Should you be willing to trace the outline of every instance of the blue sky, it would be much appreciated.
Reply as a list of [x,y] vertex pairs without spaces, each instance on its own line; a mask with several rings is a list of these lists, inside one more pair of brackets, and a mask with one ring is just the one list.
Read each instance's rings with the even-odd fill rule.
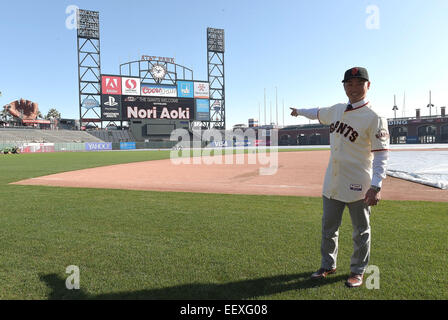
[[[118,64],[139,59],[143,55],[174,57],[177,63],[193,69],[196,80],[207,80],[206,29],[212,27],[225,29],[226,115],[228,128],[237,123],[247,123],[247,118],[258,117],[261,104],[261,123],[265,123],[264,112],[264,88],[267,94],[267,123],[271,120],[269,107],[272,103],[272,121],[276,120],[275,86],[278,91],[278,123],[283,124],[283,106],[310,107],[323,107],[347,101],[341,82],[345,70],[353,66],[363,66],[368,68],[372,84],[368,99],[384,116],[393,117],[393,95],[397,94],[398,116],[402,115],[403,95],[406,91],[406,116],[413,116],[416,108],[422,108],[422,115],[428,115],[428,92],[432,89],[432,101],[440,114],[440,106],[448,105],[448,18],[448,0],[410,1],[395,0],[381,1],[346,0],[288,0],[266,1],[241,0],[139,1],[76,1],[72,0],[18,1],[3,3],[0,13],[0,37],[2,44],[0,52],[0,107],[20,97],[38,102],[43,113],[54,106],[67,118],[79,118],[76,32],[66,28],[66,8],[71,5],[100,12],[102,62],[102,72],[106,74],[120,73]],[[308,123],[309,120],[293,118],[285,111],[285,124]],[[367,11],[372,7],[377,11]]]

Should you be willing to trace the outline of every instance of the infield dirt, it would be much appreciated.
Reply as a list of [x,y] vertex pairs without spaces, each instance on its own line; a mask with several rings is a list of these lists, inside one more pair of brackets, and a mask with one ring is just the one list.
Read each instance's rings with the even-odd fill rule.
[[[225,164],[230,161],[222,159],[222,164],[205,164],[206,158],[201,159],[201,164],[175,164],[169,159],[116,165],[66,172],[19,181],[13,184],[28,185],[44,185],[48,186],[140,190],[213,193],[273,195],[304,196],[320,197],[326,168],[329,160],[330,152],[326,151],[296,152],[278,152],[278,168],[274,175],[260,175],[259,168],[268,166],[259,163],[249,164],[249,155],[245,154],[243,164],[236,164],[236,155],[234,155],[233,164]],[[420,200],[427,201],[448,202],[448,191],[389,177],[383,181],[382,198],[386,200]]]

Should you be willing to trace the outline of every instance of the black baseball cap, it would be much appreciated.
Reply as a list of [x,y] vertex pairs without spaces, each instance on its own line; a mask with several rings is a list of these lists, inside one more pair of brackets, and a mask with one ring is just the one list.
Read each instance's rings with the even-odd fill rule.
[[353,67],[345,72],[344,76],[344,80],[341,82],[344,82],[352,78],[361,78],[366,80],[369,81],[369,78],[368,73],[366,68],[360,67]]

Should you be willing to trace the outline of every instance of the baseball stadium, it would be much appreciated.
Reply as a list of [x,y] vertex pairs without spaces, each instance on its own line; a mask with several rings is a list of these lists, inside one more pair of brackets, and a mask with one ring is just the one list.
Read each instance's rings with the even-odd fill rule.
[[226,113],[232,106],[226,103],[224,29],[207,28],[207,79],[196,79],[193,70],[177,63],[171,57],[150,56],[120,64],[118,73],[102,73],[98,11],[81,10],[77,11],[78,96],[79,119],[40,116],[39,103],[21,98],[4,105],[0,119],[0,141],[1,247],[0,300],[81,299],[213,300],[448,300],[446,271],[448,210],[448,119],[442,106],[439,114],[422,117],[418,108],[414,117],[388,118],[390,162],[381,190],[382,200],[371,212],[372,237],[370,265],[361,288],[349,289],[343,285],[350,272],[350,258],[353,248],[350,216],[344,212],[339,238],[338,272],[321,281],[309,278],[321,263],[320,250],[322,214],[322,190],[326,169],[330,159],[330,126],[322,124],[302,124],[283,126],[250,124],[245,127],[227,131]]

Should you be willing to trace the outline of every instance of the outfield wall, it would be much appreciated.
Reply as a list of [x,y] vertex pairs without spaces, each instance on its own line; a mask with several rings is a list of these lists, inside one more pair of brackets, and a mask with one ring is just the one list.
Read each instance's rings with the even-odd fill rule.
[[[99,151],[122,150],[147,150],[156,149],[154,150],[166,149],[170,150],[175,146],[177,142],[171,141],[154,141],[150,142],[130,142],[112,143],[108,142],[88,143],[47,143],[43,144],[35,143],[36,146],[32,147],[30,143],[0,143],[0,150],[17,146],[22,150],[26,147],[25,152],[86,152]],[[434,149],[448,149],[448,144],[410,144],[406,145],[390,145],[390,150]],[[304,146],[274,146],[279,149],[315,149],[330,148],[330,145],[308,145]],[[208,148],[215,149],[224,149],[229,148],[241,150],[244,149],[269,149],[269,146],[246,146],[214,147],[210,144]],[[52,145],[54,148],[47,145]],[[46,147],[40,145],[46,145]]]
[[104,142],[69,143],[0,143],[0,150],[18,146],[22,153],[60,152],[86,152],[99,151],[122,150],[152,149],[170,149],[178,142],[166,141],[154,141],[150,142],[122,142],[118,143]]

